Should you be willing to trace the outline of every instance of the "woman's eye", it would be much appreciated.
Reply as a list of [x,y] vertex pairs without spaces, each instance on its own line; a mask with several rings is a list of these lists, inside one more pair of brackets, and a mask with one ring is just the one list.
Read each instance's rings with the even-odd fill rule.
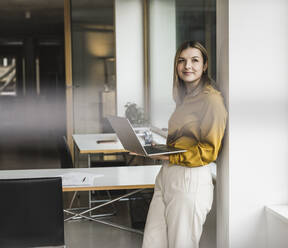
[[181,63],[185,61],[184,59],[180,59],[179,58],[178,63]]
[[198,62],[198,59],[192,59],[192,63],[193,61],[194,63]]

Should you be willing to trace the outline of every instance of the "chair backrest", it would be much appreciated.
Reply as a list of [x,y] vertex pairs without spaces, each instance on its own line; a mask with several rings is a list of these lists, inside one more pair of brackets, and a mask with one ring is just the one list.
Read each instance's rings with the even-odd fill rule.
[[58,178],[44,178],[22,179],[5,179],[0,180],[0,197],[1,201],[0,208],[0,247],[22,247],[60,246],[64,245],[64,221],[62,195],[62,181],[60,177]]
[[58,144],[58,148],[61,165],[61,168],[73,168],[73,162],[70,150],[68,145],[67,140],[65,136],[62,136],[59,141]]

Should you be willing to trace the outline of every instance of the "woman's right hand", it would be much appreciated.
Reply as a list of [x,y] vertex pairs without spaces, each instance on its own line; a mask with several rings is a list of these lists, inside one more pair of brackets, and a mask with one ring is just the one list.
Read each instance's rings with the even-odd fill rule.
[[144,157],[144,155],[135,153],[133,152],[129,152],[129,155],[134,156],[140,156]]

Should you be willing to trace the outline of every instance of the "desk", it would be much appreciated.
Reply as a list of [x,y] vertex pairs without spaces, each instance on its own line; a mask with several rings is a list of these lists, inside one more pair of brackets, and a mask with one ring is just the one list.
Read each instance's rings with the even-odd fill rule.
[[[123,147],[116,134],[114,133],[101,133],[97,134],[76,134],[72,135],[74,141],[76,146],[81,154],[102,153],[128,152],[123,148]],[[97,141],[101,141],[102,140],[116,140],[116,142],[101,143],[97,143]]]
[[[74,142],[75,147],[77,151],[81,154],[87,154],[88,158],[88,168],[92,167],[91,166],[91,154],[98,154],[103,153],[107,154],[112,153],[117,153],[128,152],[128,151],[124,149],[116,134],[114,133],[100,133],[98,134],[76,134],[72,135]],[[108,141],[111,140],[116,140],[116,142],[110,142],[96,143],[104,140]]]
[[161,165],[147,165],[143,166],[133,166],[111,167],[85,168],[61,169],[44,169],[22,170],[0,170],[0,179],[34,178],[55,177],[73,172],[76,173],[78,172],[99,175],[102,177],[96,177],[93,185],[88,186],[84,185],[67,186],[63,185],[63,192],[72,191],[108,190],[132,189],[149,188],[154,188],[155,178],[160,169]]
[[135,190],[120,197],[77,214],[68,210],[63,210],[67,213],[72,214],[72,217],[67,218],[65,221],[72,219],[77,216],[80,216],[85,218],[91,220],[112,226],[122,229],[139,233],[143,233],[142,232],[129,228],[106,221],[93,218],[83,215],[93,210],[112,203],[126,197],[134,194],[148,188],[154,188],[155,179],[161,167],[160,165],[146,165],[144,166],[134,166],[112,167],[84,168],[62,169],[47,169],[25,170],[4,170],[0,171],[0,179],[35,178],[64,176],[69,173],[85,173],[94,174],[100,177],[95,177],[94,184],[89,186],[83,185],[67,186],[63,185],[63,192],[72,191],[80,191],[103,190],[135,189]]
[[[125,152],[127,153],[130,151],[125,150],[122,145],[120,141],[115,133],[99,133],[97,134],[76,134],[72,135],[74,141],[75,149],[79,154],[87,154],[88,158],[88,168],[92,167],[91,166],[91,155],[94,154],[98,154],[105,153],[103,154],[116,153],[121,153]],[[158,144],[159,143],[165,144],[166,143],[166,139],[157,134],[153,132],[152,133],[154,142]],[[107,142],[97,143],[100,141],[108,141],[110,140],[112,142]],[[141,130],[141,128],[137,128],[135,129]],[[143,130],[148,128],[142,128],[142,130]],[[114,139],[117,142],[113,142]]]

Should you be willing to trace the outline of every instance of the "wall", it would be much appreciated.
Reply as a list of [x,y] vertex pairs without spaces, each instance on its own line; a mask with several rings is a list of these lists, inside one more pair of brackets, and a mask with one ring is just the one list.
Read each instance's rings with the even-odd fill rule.
[[143,9],[141,0],[117,0],[115,3],[115,26],[116,48],[116,68],[117,100],[117,111],[119,116],[124,116],[125,110],[124,105],[128,102],[136,103],[140,107],[144,107],[144,71],[143,73],[144,65],[143,40]]
[[168,127],[168,120],[175,107],[172,95],[173,77],[173,63],[176,50],[176,39],[175,0],[150,0],[149,17],[149,44],[150,48],[149,52],[150,92],[150,113],[151,123],[159,128]]
[[222,40],[217,46],[219,52],[223,54],[229,52],[229,60],[220,62],[223,68],[220,77],[229,77],[229,170],[226,164],[219,170],[222,184],[229,188],[219,192],[218,198],[223,197],[222,206],[227,207],[226,201],[229,201],[228,208],[222,209],[224,215],[218,217],[221,224],[218,228],[228,229],[228,238],[218,230],[218,248],[262,248],[267,247],[267,229],[264,206],[273,204],[288,203],[288,169],[287,165],[288,159],[288,74],[287,70],[288,58],[288,2],[284,0],[270,0],[260,1],[218,0],[218,7],[222,4],[229,6],[229,16],[227,8],[224,16],[228,16],[229,30],[222,30],[216,34],[220,37],[229,35],[229,44]]

